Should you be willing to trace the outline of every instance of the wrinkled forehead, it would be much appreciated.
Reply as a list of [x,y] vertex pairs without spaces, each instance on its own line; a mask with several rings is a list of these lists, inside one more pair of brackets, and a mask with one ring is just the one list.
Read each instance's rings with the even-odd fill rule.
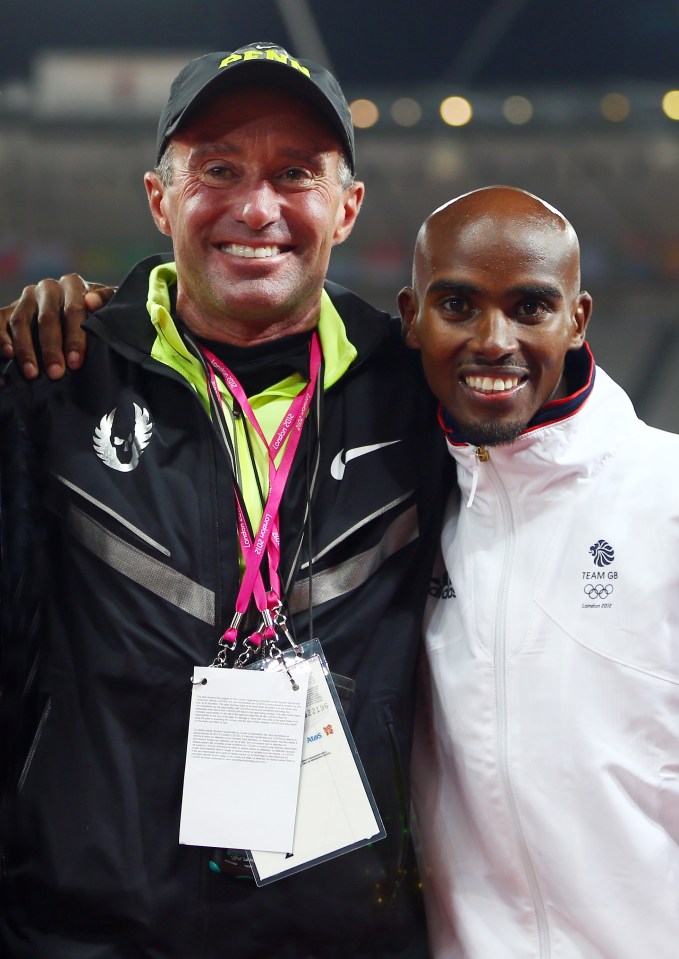
[[224,91],[217,91],[205,99],[172,139],[177,140],[193,140],[218,139],[255,122],[264,122],[273,130],[286,130],[291,136],[312,137],[341,153],[341,144],[332,126],[316,107],[306,99],[286,90],[278,90],[269,86],[249,84]]

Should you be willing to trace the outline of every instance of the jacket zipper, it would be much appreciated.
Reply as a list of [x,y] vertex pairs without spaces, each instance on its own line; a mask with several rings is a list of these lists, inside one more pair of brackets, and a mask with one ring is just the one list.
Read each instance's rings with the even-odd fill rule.
[[[217,573],[215,579],[215,626],[217,630],[226,623],[229,611],[223,607],[224,600],[222,560],[220,534],[219,472],[218,457],[223,455],[234,476],[237,472],[237,465],[230,455],[223,424],[216,413],[214,403],[210,400],[212,415],[206,410],[189,381],[181,374],[155,359],[152,366],[146,363],[146,370],[150,369],[157,374],[178,383],[189,392],[199,408],[211,440],[210,444],[211,458],[210,478],[211,484],[210,498],[214,521],[212,525],[213,543],[213,552]],[[186,337],[195,354],[205,369],[205,360],[192,337]],[[102,337],[112,349],[117,350],[116,342]]]
[[393,905],[402,883],[406,874],[407,859],[409,844],[411,838],[409,809],[405,799],[406,791],[399,753],[398,743],[393,719],[389,718],[386,724],[386,730],[389,738],[392,756],[394,783],[399,809],[399,823],[400,833],[395,870],[387,900],[388,905]]
[[483,446],[478,446],[475,450],[474,459],[471,471],[472,475],[472,484],[469,496],[466,504],[466,508],[471,508],[474,500],[479,478],[480,468],[480,463],[488,461],[490,455],[487,449]]
[[[505,545],[495,615],[494,646],[494,659],[496,683],[497,743],[499,771],[518,845],[523,869],[529,889],[536,921],[540,959],[550,959],[551,952],[547,914],[538,879],[524,832],[513,789],[508,757],[506,656],[507,606],[511,581],[515,540],[513,516],[510,500],[486,449],[480,446],[475,452],[475,467],[479,469],[479,462],[488,463],[487,471],[497,495],[502,517],[502,529],[505,535]],[[479,456],[479,449],[485,454]]]
[[17,793],[21,792],[27,777],[40,741],[48,718],[51,710],[52,702],[50,697],[45,705],[22,769],[17,784]]

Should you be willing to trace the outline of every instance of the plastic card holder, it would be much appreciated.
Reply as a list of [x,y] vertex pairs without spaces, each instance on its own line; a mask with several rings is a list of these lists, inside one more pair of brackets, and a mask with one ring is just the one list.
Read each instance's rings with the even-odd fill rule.
[[292,848],[286,853],[250,850],[249,855],[256,883],[261,886],[301,871],[384,838],[386,832],[319,640],[315,639],[298,646],[299,655],[291,650],[278,659],[255,663],[251,668],[287,669],[294,678],[296,672],[308,672],[308,682],[298,799]]

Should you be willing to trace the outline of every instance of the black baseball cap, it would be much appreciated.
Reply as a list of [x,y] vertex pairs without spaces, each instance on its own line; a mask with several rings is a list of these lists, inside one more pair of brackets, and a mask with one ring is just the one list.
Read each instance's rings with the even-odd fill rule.
[[192,61],[185,66],[173,81],[169,98],[160,118],[157,142],[157,161],[161,158],[170,137],[193,116],[206,97],[217,90],[230,89],[249,84],[260,84],[292,92],[309,101],[329,122],[340,138],[353,174],[355,169],[354,133],[350,110],[339,84],[333,75],[322,66],[307,60],[297,59],[275,43],[261,42],[246,45],[233,52],[213,52]]

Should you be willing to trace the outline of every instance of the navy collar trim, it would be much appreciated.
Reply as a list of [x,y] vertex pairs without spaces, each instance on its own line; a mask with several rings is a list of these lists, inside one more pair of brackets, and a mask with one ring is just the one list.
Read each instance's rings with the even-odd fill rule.
[[[586,341],[580,350],[566,354],[565,377],[571,391],[568,396],[548,403],[538,411],[520,435],[525,435],[539,428],[565,420],[577,413],[587,400],[594,386],[595,374],[595,362],[589,345]],[[454,419],[439,405],[438,421],[450,443],[457,446],[471,445],[457,427]]]

